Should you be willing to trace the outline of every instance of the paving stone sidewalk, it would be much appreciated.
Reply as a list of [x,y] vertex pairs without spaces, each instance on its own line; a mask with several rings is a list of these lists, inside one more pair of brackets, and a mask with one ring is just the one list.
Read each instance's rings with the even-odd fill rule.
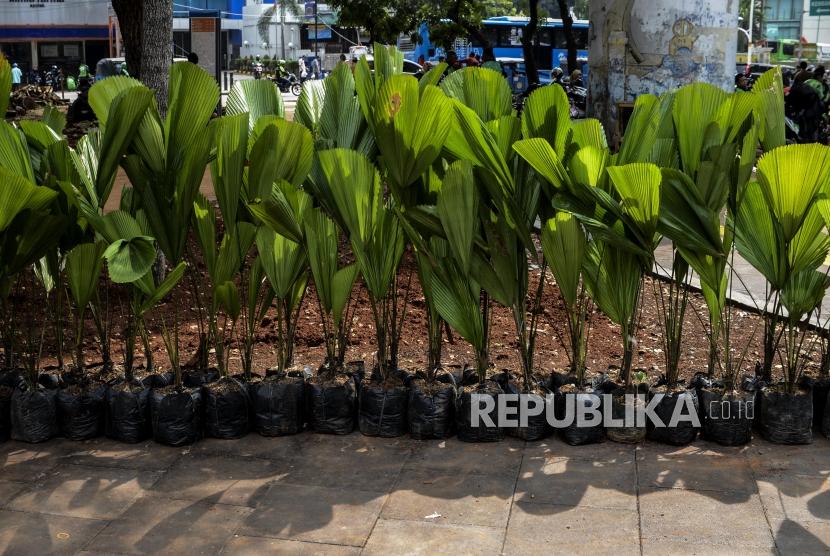
[[104,439],[78,443],[57,439],[40,446],[9,442],[0,445],[0,553],[12,555],[69,554],[493,554],[579,553],[602,554],[820,554],[830,549],[830,441],[819,437],[811,446],[774,446],[759,439],[744,448],[724,448],[701,441],[683,449],[649,443],[633,446],[610,443],[573,448],[556,439],[530,444],[511,439],[494,444],[368,438],[356,433],[342,438],[304,433],[293,437],[265,438],[253,434],[236,441],[205,440],[189,448],[169,448],[150,442],[130,446]]

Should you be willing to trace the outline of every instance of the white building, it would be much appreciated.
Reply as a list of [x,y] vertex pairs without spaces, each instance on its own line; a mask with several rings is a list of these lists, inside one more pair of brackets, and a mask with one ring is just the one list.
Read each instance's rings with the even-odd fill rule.
[[314,55],[315,51],[324,60],[323,65],[327,67],[333,65],[330,60],[336,60],[342,52],[348,52],[348,46],[357,42],[357,32],[352,29],[342,29],[336,26],[337,16],[327,4],[317,3],[315,20],[315,2],[296,2],[290,7],[286,4],[275,4],[274,0],[248,0],[243,10],[242,23],[242,43],[240,57],[265,57],[289,60],[295,60],[302,56]]
[[109,0],[58,0],[22,2],[7,0],[0,0],[0,50],[11,60],[19,64],[24,71],[34,68],[45,68],[53,64],[71,68],[85,62],[91,65],[99,59],[108,55],[111,38],[114,34],[110,26]]

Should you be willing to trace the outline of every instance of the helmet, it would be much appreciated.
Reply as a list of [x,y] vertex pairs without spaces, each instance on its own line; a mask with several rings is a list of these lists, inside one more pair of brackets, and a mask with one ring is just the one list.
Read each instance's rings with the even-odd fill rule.
[[561,78],[564,74],[563,70],[559,67],[556,67],[551,70],[552,77],[557,78]]

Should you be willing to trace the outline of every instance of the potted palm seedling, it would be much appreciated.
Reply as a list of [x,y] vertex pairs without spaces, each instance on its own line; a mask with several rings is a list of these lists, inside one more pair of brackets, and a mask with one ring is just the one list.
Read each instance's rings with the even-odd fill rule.
[[[383,66],[390,70],[381,76],[362,73],[358,73],[359,97],[362,106],[373,106],[365,114],[378,146],[380,166],[392,199],[391,207],[413,243],[419,278],[428,308],[429,322],[428,366],[421,379],[417,379],[409,394],[409,401],[415,403],[408,411],[408,421],[416,427],[412,434],[417,437],[444,436],[450,434],[454,387],[438,380],[439,373],[445,381],[450,374],[440,372],[441,332],[440,316],[434,305],[430,281],[432,277],[431,262],[427,252],[434,248],[440,249],[438,242],[427,247],[428,237],[422,234],[412,225],[408,211],[418,211],[420,206],[435,203],[435,190],[440,188],[440,178],[431,167],[438,158],[452,123],[449,101],[442,91],[428,80],[419,81],[411,76],[400,75],[402,59],[394,48],[387,49],[378,46],[382,58],[390,63]],[[369,77],[375,80],[371,83],[365,83]]]
[[325,176],[340,218],[344,222],[351,246],[367,287],[376,336],[377,364],[369,381],[361,385],[359,427],[364,434],[376,436],[398,436],[405,433],[407,390],[398,368],[398,347],[405,318],[406,298],[399,300],[397,271],[404,249],[404,233],[398,220],[390,209],[381,192],[380,177],[374,165],[359,152],[343,149],[333,149],[319,153],[320,172]]
[[[246,435],[249,429],[249,402],[247,389],[241,382],[230,376],[229,368],[230,342],[241,311],[239,291],[234,280],[244,258],[253,243],[256,230],[252,224],[236,221],[233,213],[224,214],[224,235],[217,246],[216,217],[214,208],[203,195],[198,194],[194,203],[194,227],[205,265],[210,284],[206,311],[208,336],[215,350],[219,379],[205,384],[203,388],[205,411],[205,431],[208,436],[218,438],[236,438]],[[238,205],[238,197],[231,204],[234,211]],[[243,118],[241,124],[247,126],[247,121]],[[224,125],[234,125],[229,122]]]
[[[5,369],[11,371],[18,368],[19,362],[16,355],[18,314],[15,306],[10,300],[12,289],[22,272],[54,248],[66,224],[66,219],[54,206],[58,196],[57,191],[37,184],[26,142],[20,132],[7,122],[0,122],[0,236],[0,317]],[[45,441],[56,432],[55,391],[46,391],[37,381],[38,355],[26,358],[29,371],[22,381],[13,380],[7,387],[15,387],[10,399],[11,433],[14,438],[32,442]],[[10,72],[8,62],[0,55],[0,110],[5,112],[11,88]]]
[[[538,389],[537,381],[532,378],[537,306],[542,284],[538,286],[529,312],[525,306],[528,290],[527,250],[532,248],[534,259],[538,259],[530,234],[538,207],[538,182],[527,174],[527,167],[515,158],[510,147],[521,131],[521,124],[513,110],[509,88],[500,75],[489,70],[469,68],[455,73],[441,82],[441,88],[452,100],[450,106],[455,117],[444,146],[444,152],[460,164],[452,175],[451,188],[445,192],[446,178],[438,203],[438,211],[444,210],[442,225],[450,246],[450,253],[469,280],[469,290],[458,290],[462,312],[472,307],[471,301],[481,302],[481,323],[474,326],[455,315],[451,323],[446,314],[440,313],[476,350],[478,385],[463,389],[458,400],[456,418],[460,437],[468,441],[499,439],[503,431],[493,425],[472,430],[470,421],[470,404],[473,398],[493,398],[505,387],[525,393]],[[511,382],[509,373],[502,373],[501,385],[488,381],[487,347],[489,336],[489,315],[491,298],[509,307],[514,318],[522,371],[519,386]],[[543,416],[537,416],[532,424],[510,430],[521,436],[540,437],[548,432]],[[464,207],[465,220],[452,223],[448,208],[458,203]],[[461,256],[459,246],[474,237],[477,248]],[[461,189],[455,182],[462,177],[471,183]],[[442,279],[442,287],[452,286],[452,280]],[[453,237],[459,230],[464,230],[462,235]],[[465,333],[456,326],[465,326]]]
[[310,209],[304,220],[304,229],[308,259],[320,314],[326,357],[315,376],[308,379],[306,387],[306,415],[310,428],[316,432],[339,434],[349,434],[354,428],[354,417],[357,407],[356,382],[346,371],[345,359],[353,316],[352,291],[359,269],[357,262],[340,266],[338,249],[340,236],[336,224],[321,209]]
[[85,374],[84,333],[87,310],[91,305],[99,287],[103,261],[104,242],[95,243],[82,243],[71,250],[66,256],[66,275],[70,294],[75,306],[74,317],[74,368],[68,385],[60,390],[57,396],[57,407],[61,431],[64,437],[74,440],[82,440],[96,437],[102,432],[104,420],[104,403],[106,391],[106,385]]
[[[209,123],[219,98],[218,86],[208,74],[193,64],[174,64],[170,71],[169,106],[163,123],[156,109],[151,106],[138,131],[138,135],[122,163],[136,194],[136,201],[143,211],[153,236],[169,264],[176,266],[184,262],[188,235],[191,225],[194,202],[211,153],[216,125]],[[201,388],[188,388],[183,385],[179,353],[179,299],[174,295],[172,322],[163,322],[163,339],[174,375],[174,384],[164,388],[155,389],[151,397],[151,410],[154,438],[161,443],[179,445],[191,443],[201,436],[203,409]]]
[[[241,195],[247,210],[258,225],[256,236],[257,258],[244,266],[240,283],[246,285],[243,291],[242,320],[244,334],[243,349],[243,372],[248,384],[253,410],[254,428],[263,435],[272,436],[297,433],[303,428],[303,374],[292,371],[294,338],[307,283],[307,261],[303,244],[303,216],[312,199],[300,187],[308,176],[313,158],[313,144],[311,133],[302,125],[281,119],[282,107],[273,99],[275,88],[243,87],[245,106],[249,111],[250,134],[242,142],[247,145],[247,168],[239,168]],[[256,328],[263,319],[272,302],[276,302],[275,336],[278,355],[276,365],[261,377],[253,375],[252,368]],[[238,156],[238,150],[229,152],[229,156]]]
[[[665,106],[654,97],[645,96],[638,98],[638,104],[626,132],[627,142],[614,161],[617,166],[609,166],[610,157],[598,134],[580,131],[577,151],[563,159],[549,141],[536,137],[517,142],[513,148],[554,188],[548,194],[557,208],[573,213],[582,223],[591,238],[587,245],[583,278],[593,301],[621,330],[623,354],[620,368],[610,373],[616,385],[612,413],[619,417],[634,413],[642,402],[637,388],[632,383],[632,368],[644,275],[651,270],[654,249],[657,239],[656,228],[659,204],[661,177],[659,169],[653,164],[632,161],[649,160],[659,127],[651,119],[665,117]],[[637,442],[645,436],[645,422],[617,428],[608,431],[611,437],[622,441]]]
[[[142,340],[147,371],[152,371],[152,353],[146,316],[178,285],[184,274],[186,266],[183,261],[169,272],[163,281],[157,283],[153,267],[156,256],[156,246],[142,212],[138,212],[138,221],[122,209],[100,216],[93,210],[85,214],[98,236],[107,246],[102,255],[107,264],[108,276],[113,283],[126,285],[128,290],[127,315],[127,324],[124,331],[124,379],[115,381],[109,385],[106,398],[106,435],[121,441],[133,443],[141,441],[151,435],[150,400],[155,379],[162,380],[158,376],[150,374],[143,380],[138,380],[133,367],[137,336]],[[131,190],[126,189],[121,200],[129,199]]]
[[[497,399],[504,392],[498,382],[488,380],[489,362],[489,300],[484,297],[475,272],[475,258],[482,256],[474,251],[477,243],[483,243],[479,230],[479,204],[471,163],[457,160],[447,169],[438,199],[437,211],[446,242],[445,255],[438,250],[433,253],[431,288],[433,292],[435,305],[442,318],[472,346],[474,353],[475,382],[461,386],[455,408],[456,426],[459,439],[470,442],[500,441],[504,432],[498,424]],[[484,403],[483,412],[490,421],[474,422],[472,415],[474,404],[480,409]]]
[[[291,370],[294,364],[294,345],[298,321],[305,297],[308,281],[308,257],[304,242],[298,243],[262,225],[257,232],[256,242],[259,264],[270,288],[276,311],[275,317],[277,362],[274,367],[256,389],[255,401],[262,401],[276,406],[275,410],[267,411],[258,405],[255,411],[260,433],[270,435],[293,434],[301,431],[303,426],[304,380],[303,373]],[[283,180],[277,186],[287,201],[298,225],[302,225],[311,200],[308,194]]]
[[[754,165],[757,134],[753,96],[748,93],[727,94],[712,86],[694,84],[681,89],[674,95],[673,116],[679,169],[663,169],[663,192],[661,199],[660,231],[672,241],[673,267],[667,302],[663,304],[666,336],[674,339],[672,348],[666,343],[666,383],[663,401],[658,407],[658,414],[665,423],[674,410],[693,391],[673,384],[682,340],[681,312],[683,291],[679,276],[687,265],[696,273],[708,313],[708,362],[706,376],[699,372],[695,390],[706,435],[727,444],[747,442],[749,438],[749,421],[745,411],[723,411],[719,418],[708,419],[709,408],[720,408],[719,402],[712,404],[718,392],[727,397],[721,401],[740,406],[745,395],[736,389],[736,379],[744,356],[734,356],[730,331],[732,315],[726,301],[730,281],[728,276],[734,231],[729,225],[721,227],[721,213],[733,214]],[[678,428],[666,427],[651,432],[657,439],[676,444],[694,435],[688,424]],[[730,385],[722,390],[712,382],[718,369],[722,370],[723,383]]]
[[825,274],[817,271],[826,258],[830,245],[816,200],[824,191],[830,163],[830,149],[821,144],[780,146],[763,155],[758,162],[758,181],[749,183],[738,211],[736,225],[736,242],[739,253],[763,275],[767,282],[768,297],[764,317],[775,338],[773,346],[783,369],[783,381],[767,385],[760,392],[760,429],[765,438],[776,443],[799,444],[812,442],[812,393],[801,387],[800,381],[811,342],[806,342],[806,323],[802,320],[811,315],[823,298],[827,283]]
[[[590,396],[595,393],[587,375],[586,363],[590,324],[588,317],[591,302],[586,290],[584,275],[587,241],[583,228],[574,216],[566,212],[560,212],[547,221],[542,231],[541,242],[545,258],[555,279],[566,314],[566,344],[570,361],[569,378],[566,383],[556,388],[555,413],[557,419],[564,419],[566,407],[592,403]],[[600,423],[592,426],[580,426],[574,421],[561,430],[562,438],[571,445],[578,445],[599,442],[604,438],[604,429]]]

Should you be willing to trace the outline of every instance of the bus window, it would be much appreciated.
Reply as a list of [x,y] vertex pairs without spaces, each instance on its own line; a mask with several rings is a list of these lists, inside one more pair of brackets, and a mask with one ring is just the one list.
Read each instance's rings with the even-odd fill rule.
[[520,27],[511,27],[509,37],[509,46],[522,46],[522,37],[523,29]]
[[[588,47],[588,28],[576,28],[572,28],[576,49],[579,50],[586,50]],[[553,34],[553,39],[552,43],[554,48],[559,49],[567,49],[567,43],[564,30],[563,28],[558,27],[552,30]]]
[[498,28],[494,27],[484,27],[481,31],[484,37],[488,42],[491,46],[496,46],[500,44],[499,37],[500,33]]
[[587,49],[589,45],[588,32],[588,28],[574,28],[573,31],[577,50],[583,50]]
[[536,41],[538,46],[544,46],[548,47],[553,45],[554,29],[550,28],[542,28],[537,31],[537,36]]
[[783,46],[783,54],[787,56],[795,56],[795,49],[796,45],[793,43],[784,43]]
[[552,29],[554,36],[553,47],[557,49],[567,49],[567,44],[563,27]]

